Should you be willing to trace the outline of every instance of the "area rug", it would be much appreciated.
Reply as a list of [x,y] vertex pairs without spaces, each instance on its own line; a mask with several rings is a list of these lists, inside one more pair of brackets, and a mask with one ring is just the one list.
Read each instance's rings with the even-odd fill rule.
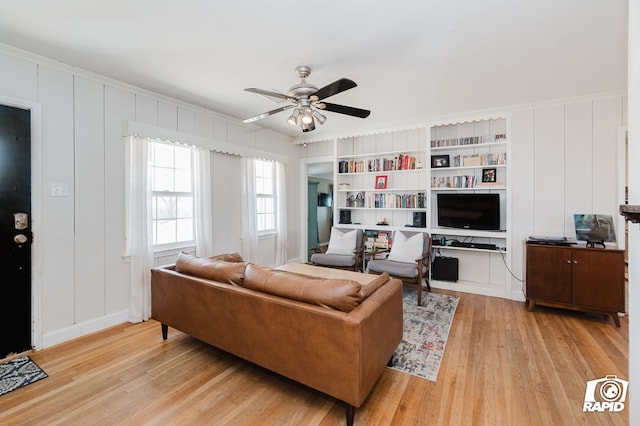
[[459,299],[455,296],[433,293],[422,293],[422,306],[417,306],[417,294],[415,289],[403,288],[404,323],[403,338],[394,355],[394,362],[391,368],[424,378],[432,381],[436,381],[445,349],[450,328]]
[[33,361],[28,357],[22,357],[24,358],[15,359],[0,366],[0,396],[35,382],[41,379],[48,377],[46,373]]

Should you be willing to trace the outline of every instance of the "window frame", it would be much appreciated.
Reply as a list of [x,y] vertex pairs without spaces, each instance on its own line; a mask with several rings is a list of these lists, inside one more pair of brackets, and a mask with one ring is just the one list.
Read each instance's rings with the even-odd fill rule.
[[[274,161],[259,159],[254,159],[255,175],[255,190],[256,204],[255,208],[256,218],[256,230],[259,238],[277,234],[277,215],[278,201],[276,183],[276,170]],[[260,229],[260,215],[264,216],[269,215],[273,215],[273,227]],[[259,179],[264,180],[269,180],[271,184],[271,193],[259,192],[259,188],[263,186],[258,184]],[[273,208],[273,212],[260,211],[260,200],[271,200]],[[264,168],[267,164],[270,169],[270,177],[267,177],[265,173],[260,175],[258,171],[259,170],[258,163],[260,162]]]
[[[195,193],[195,160],[193,152],[190,147],[182,144],[167,141],[155,140],[150,142],[153,152],[150,158],[148,169],[151,180],[151,196],[152,204],[151,227],[153,233],[152,239],[157,241],[157,228],[156,223],[164,219],[158,219],[153,215],[158,213],[157,204],[159,197],[175,197],[175,216],[163,220],[173,220],[176,224],[175,234],[176,240],[178,234],[177,223],[180,218],[178,212],[178,208],[177,204],[180,197],[191,197],[191,203],[192,239],[153,244],[153,249],[154,253],[158,253],[187,248],[195,247],[196,243],[195,226],[195,210],[196,206]],[[174,190],[153,190],[156,176],[152,173],[158,168],[155,161],[156,145],[164,145],[172,147],[174,151],[173,156],[173,167],[163,167],[173,170],[174,174]],[[190,161],[190,191],[175,191],[175,170],[186,170],[181,168],[176,168],[175,148],[188,150]]]

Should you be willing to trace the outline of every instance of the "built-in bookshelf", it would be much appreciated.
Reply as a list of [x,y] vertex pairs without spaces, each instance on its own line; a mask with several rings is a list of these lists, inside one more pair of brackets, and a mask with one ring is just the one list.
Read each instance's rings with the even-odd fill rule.
[[[396,229],[429,232],[436,244],[443,241],[444,245],[434,245],[434,256],[459,257],[459,282],[434,282],[436,287],[504,297],[508,290],[505,262],[509,257],[510,238],[508,209],[509,177],[509,135],[507,118],[501,117],[431,126],[419,129],[336,140],[335,203],[334,226],[361,228],[371,234],[368,243],[382,245],[382,239],[374,238],[378,234],[389,238]],[[461,229],[439,226],[437,217],[439,193],[482,193],[499,194],[501,224],[499,230],[483,230]],[[452,241],[478,244],[480,248],[450,245]],[[482,248],[486,245],[496,248]]]
[[[434,252],[436,256],[455,257],[459,259],[459,280],[455,282],[442,281],[431,283],[436,287],[497,296],[503,296],[508,293],[508,273],[504,266],[509,256],[510,239],[508,205],[509,172],[508,163],[509,157],[508,118],[492,118],[472,121],[431,126],[429,130],[430,166],[427,208],[429,212],[429,230],[435,243]],[[499,230],[486,230],[453,228],[440,225],[438,221],[438,194],[498,194],[500,214]],[[473,215],[472,210],[463,213]]]
[[[396,228],[414,224],[414,212],[422,212],[426,218],[427,207],[428,149],[425,129],[387,133],[383,135],[338,139],[335,206],[337,210],[334,219],[336,224],[384,230],[391,232]],[[379,146],[384,146],[384,151],[378,151]]]

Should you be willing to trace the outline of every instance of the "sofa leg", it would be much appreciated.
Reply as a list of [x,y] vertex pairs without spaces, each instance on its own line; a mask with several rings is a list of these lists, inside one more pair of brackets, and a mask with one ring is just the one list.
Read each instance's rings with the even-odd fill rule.
[[168,325],[163,323],[162,322],[161,327],[163,340],[167,340],[168,336]]
[[347,404],[346,411],[346,425],[348,426],[352,426],[354,421],[355,411],[355,407],[349,404]]

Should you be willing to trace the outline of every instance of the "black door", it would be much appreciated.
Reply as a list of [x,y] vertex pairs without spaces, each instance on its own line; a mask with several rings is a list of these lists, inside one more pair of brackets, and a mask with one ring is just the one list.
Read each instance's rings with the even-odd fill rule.
[[1,273],[0,284],[1,303],[0,308],[0,359],[10,354],[22,352],[31,348],[31,196],[30,111],[6,106],[0,105],[0,269]]

